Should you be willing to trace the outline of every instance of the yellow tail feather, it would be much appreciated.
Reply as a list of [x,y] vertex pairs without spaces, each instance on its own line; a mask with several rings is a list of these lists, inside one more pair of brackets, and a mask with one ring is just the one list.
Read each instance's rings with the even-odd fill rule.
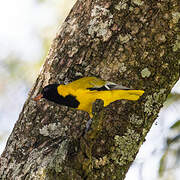
[[104,102],[104,106],[106,106],[113,102],[117,100],[123,99],[128,100],[133,100],[133,101],[137,100],[143,95],[144,91],[142,90],[112,90],[110,91],[102,91],[97,94],[99,94],[99,98],[103,100]]

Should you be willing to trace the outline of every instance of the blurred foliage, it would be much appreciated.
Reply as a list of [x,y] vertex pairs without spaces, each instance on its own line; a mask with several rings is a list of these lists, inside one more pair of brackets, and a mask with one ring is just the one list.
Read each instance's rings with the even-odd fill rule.
[[170,93],[168,96],[168,97],[165,103],[164,104],[165,107],[167,107],[171,105],[173,103],[180,100],[180,94],[178,93]]
[[170,128],[173,129],[180,131],[180,120],[179,120],[173,124]]
[[37,3],[43,3],[48,0],[37,0]]
[[167,135],[166,144],[164,150],[164,152],[161,158],[159,168],[159,176],[163,179],[174,179],[175,173],[173,173],[177,170],[180,170],[180,120],[178,120],[170,127],[168,137]]
[[[40,62],[35,62],[23,61],[19,59],[15,56],[9,56],[2,62],[1,63],[1,67],[0,72],[2,87],[4,87],[8,85],[20,82],[24,83],[24,85],[30,87],[34,81],[34,80],[37,75],[38,70],[40,67]],[[1,90],[0,93],[3,93]],[[14,89],[16,88],[15,86]],[[2,91],[2,88],[1,89]]]

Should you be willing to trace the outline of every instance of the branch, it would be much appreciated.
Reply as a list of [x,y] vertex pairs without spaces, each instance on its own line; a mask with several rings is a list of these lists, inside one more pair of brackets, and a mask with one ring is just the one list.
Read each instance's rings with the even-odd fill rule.
[[[9,138],[5,149],[0,159],[0,179],[47,179],[82,179],[86,176],[86,179],[124,179],[126,174],[138,151],[152,125],[172,88],[179,78],[179,61],[180,57],[179,36],[179,28],[180,0],[169,1],[145,0],[141,2],[132,0],[123,2],[107,0],[95,1],[78,0],[61,28],[57,33],[45,62],[42,70],[38,77],[36,82],[30,93],[17,122]],[[84,132],[89,116],[83,112],[63,106],[59,106],[46,100],[41,100],[37,103],[32,100],[41,90],[46,84],[65,82],[71,82],[79,77],[95,76],[135,89],[140,89],[145,90],[145,94],[137,101],[121,101],[113,102],[101,111],[97,107],[102,107],[101,102],[93,108],[94,115],[91,127],[85,134]]]

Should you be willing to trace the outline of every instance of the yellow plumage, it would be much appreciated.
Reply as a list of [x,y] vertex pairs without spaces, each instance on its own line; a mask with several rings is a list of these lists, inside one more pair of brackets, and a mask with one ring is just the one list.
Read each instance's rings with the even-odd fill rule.
[[140,97],[144,92],[143,90],[133,90],[111,82],[107,82],[102,80],[95,77],[85,77],[80,79],[66,85],[59,85],[57,88],[58,94],[66,98],[69,94],[70,95],[74,96],[75,98],[79,103],[77,109],[85,111],[89,113],[90,117],[92,117],[92,105],[95,101],[97,99],[102,99],[104,102],[104,106],[106,106],[113,102],[117,100],[123,99],[132,100],[134,101],[139,99]]

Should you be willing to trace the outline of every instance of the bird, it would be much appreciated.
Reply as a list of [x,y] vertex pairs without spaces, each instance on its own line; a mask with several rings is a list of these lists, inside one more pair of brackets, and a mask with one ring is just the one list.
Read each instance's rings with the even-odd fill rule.
[[99,78],[95,77],[84,77],[69,83],[65,85],[63,84],[50,84],[46,86],[42,89],[41,93],[34,98],[35,101],[39,101],[41,98],[45,98],[47,100],[51,101],[60,105],[64,105],[69,107],[88,112],[91,119],[93,117],[92,110],[93,103],[98,99],[100,99],[104,101],[104,107],[108,106],[111,103],[115,101],[123,99],[126,100],[130,100],[135,101],[139,99],[143,94],[145,90],[139,90],[131,89],[127,87],[108,81],[105,81]]

